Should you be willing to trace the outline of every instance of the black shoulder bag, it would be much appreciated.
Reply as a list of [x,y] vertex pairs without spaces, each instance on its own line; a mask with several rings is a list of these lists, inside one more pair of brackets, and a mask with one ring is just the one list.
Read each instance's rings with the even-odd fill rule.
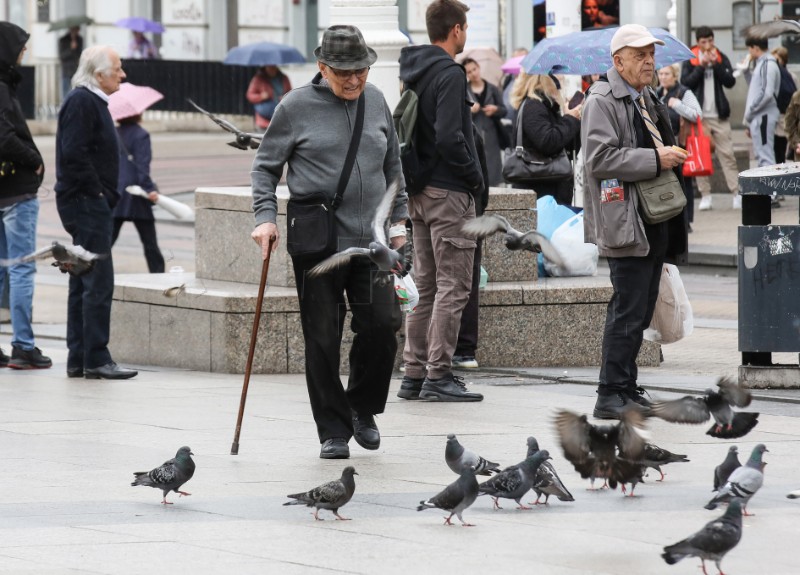
[[316,192],[300,199],[289,199],[287,206],[287,250],[290,256],[330,255],[337,251],[336,221],[335,212],[341,204],[344,192],[351,174],[360,142],[363,127],[365,110],[364,95],[363,91],[358,100],[355,124],[349,147],[335,196],[331,201],[325,192]]

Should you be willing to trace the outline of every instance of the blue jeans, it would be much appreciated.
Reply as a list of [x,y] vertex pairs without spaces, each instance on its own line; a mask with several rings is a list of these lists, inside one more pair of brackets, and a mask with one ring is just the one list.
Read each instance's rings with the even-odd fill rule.
[[[8,268],[0,267],[0,299],[2,299],[5,274],[9,275],[9,298],[11,321],[13,330],[12,345],[21,349],[31,351],[34,346],[34,336],[32,328],[32,305],[36,267],[35,262],[16,264]],[[0,209],[0,258],[19,258],[36,250],[36,232],[39,208],[39,202],[36,197]]]

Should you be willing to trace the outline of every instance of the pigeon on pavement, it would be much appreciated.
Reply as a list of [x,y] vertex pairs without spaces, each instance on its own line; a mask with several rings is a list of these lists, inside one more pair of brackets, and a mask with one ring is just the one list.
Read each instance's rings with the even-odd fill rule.
[[733,500],[721,517],[708,523],[699,531],[679,542],[664,548],[662,556],[667,563],[672,565],[686,557],[692,556],[701,558],[703,574],[708,575],[705,566],[705,560],[714,561],[720,575],[724,575],[721,570],[720,564],[725,555],[739,543],[742,533],[742,504],[737,500]]
[[520,503],[521,498],[532,488],[539,466],[550,457],[548,451],[541,450],[519,463],[504,470],[490,478],[479,486],[479,493],[491,495],[494,503],[494,509],[502,509],[499,504],[499,498],[514,499],[518,505],[518,509],[532,509]]
[[456,474],[461,474],[462,469],[470,466],[475,469],[475,474],[489,476],[492,472],[497,473],[501,471],[498,464],[488,460],[465,448],[460,444],[457,438],[454,434],[448,434],[445,452],[445,460],[449,468]]
[[[543,461],[537,470],[533,485],[533,490],[537,493],[537,498],[531,505],[548,504],[549,497],[554,494],[560,501],[571,502],[575,499],[565,486],[556,472],[554,467],[550,461]],[[532,436],[527,439],[528,448],[526,458],[535,455],[539,450],[539,446],[537,440]],[[543,494],[545,495],[545,501],[540,503],[540,499]]]
[[135,479],[130,485],[135,486],[147,486],[163,490],[162,504],[173,504],[165,499],[167,495],[172,490],[182,496],[190,496],[188,492],[180,491],[180,487],[192,478],[195,470],[195,464],[191,457],[193,453],[188,446],[183,446],[177,452],[175,458],[168,460],[160,466],[148,472],[134,472]]
[[628,483],[640,476],[645,440],[635,429],[643,427],[642,415],[637,410],[629,410],[623,414],[621,421],[614,425],[595,425],[588,423],[586,415],[579,415],[567,410],[561,410],[556,414],[555,425],[565,457],[570,461],[583,478],[605,478],[611,488],[615,489],[618,483]]
[[258,148],[263,137],[263,134],[255,133],[248,133],[241,130],[231,123],[202,108],[191,99],[187,98],[187,101],[197,110],[207,116],[218,125],[227,131],[235,135],[235,140],[227,144],[241,150],[254,149]]
[[665,475],[661,470],[661,466],[675,462],[689,462],[686,455],[676,454],[650,443],[646,443],[644,447],[644,454],[641,462],[647,467],[653,468],[660,473],[661,477],[657,481],[663,481]]
[[96,262],[101,256],[91,252],[78,245],[65,245],[53,240],[51,245],[40,249],[19,258],[11,259],[0,259],[0,267],[9,267],[17,264],[30,262],[41,259],[54,258],[53,266],[59,268],[62,273],[69,273],[74,276],[80,276],[90,271]]
[[742,466],[738,458],[738,450],[737,446],[733,445],[729,447],[728,453],[724,461],[714,469],[714,486],[712,491],[718,491],[720,487],[724,486],[727,482],[729,477],[733,471]]
[[387,237],[386,225],[391,216],[395,201],[400,188],[400,179],[398,178],[390,184],[381,200],[372,220],[372,239],[368,248],[356,247],[351,247],[330,256],[311,269],[308,273],[312,277],[327,273],[348,262],[353,257],[369,257],[378,267],[385,277],[392,273],[400,275],[405,272],[403,255],[390,247]]
[[355,491],[354,475],[358,475],[353,466],[346,466],[343,471],[340,479],[330,481],[308,491],[287,495],[295,501],[284,502],[283,506],[296,505],[304,505],[315,508],[313,515],[315,520],[321,520],[318,515],[320,509],[331,510],[337,520],[350,520],[338,514],[338,510],[350,501]]
[[468,221],[462,227],[462,232],[468,237],[480,239],[496,233],[503,233],[505,246],[511,251],[524,250],[536,253],[542,253],[544,258],[561,267],[566,267],[561,254],[545,236],[536,231],[521,232],[512,227],[506,218],[497,214],[487,214]]
[[438,508],[451,513],[445,519],[444,525],[452,525],[451,518],[455,514],[461,522],[462,526],[469,527],[475,525],[464,522],[462,512],[473,504],[479,493],[479,487],[474,467],[463,467],[457,480],[452,483],[436,495],[425,501],[421,501],[416,511],[422,511],[428,508]]
[[744,437],[758,422],[758,413],[733,411],[732,406],[745,407],[751,403],[752,396],[749,390],[727,378],[720,378],[717,384],[719,391],[707,389],[702,397],[685,396],[680,399],[663,402],[652,402],[651,407],[651,414],[667,421],[678,423],[697,424],[706,422],[711,416],[716,423],[706,433],[712,437],[730,439]]
[[744,466],[739,467],[733,471],[725,484],[719,489],[717,495],[704,507],[711,510],[715,509],[719,503],[732,501],[737,499],[741,500],[743,515],[752,515],[747,512],[747,504],[763,484],[763,468],[766,464],[762,461],[763,453],[768,451],[764,444],[758,444],[753,450],[749,459]]

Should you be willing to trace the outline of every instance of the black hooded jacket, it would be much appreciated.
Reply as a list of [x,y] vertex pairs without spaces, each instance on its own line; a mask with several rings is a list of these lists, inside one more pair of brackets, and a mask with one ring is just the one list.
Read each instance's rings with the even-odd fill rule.
[[[473,136],[472,117],[470,109],[472,102],[468,99],[466,75],[462,67],[456,63],[443,48],[433,45],[421,45],[402,48],[399,61],[401,79],[405,85],[415,89],[419,98],[419,114],[416,125],[416,145],[423,167],[431,173],[428,185],[444,189],[474,194],[483,188],[483,179]],[[425,78],[429,85],[421,94],[415,85],[425,72],[435,68],[432,78]]]
[[16,95],[16,88],[22,78],[16,67],[16,62],[29,37],[23,29],[9,22],[0,22],[0,162],[13,163],[13,169],[6,163],[5,176],[0,176],[0,207],[5,207],[35,197],[42,178],[35,172],[43,162],[26,123],[21,107]]

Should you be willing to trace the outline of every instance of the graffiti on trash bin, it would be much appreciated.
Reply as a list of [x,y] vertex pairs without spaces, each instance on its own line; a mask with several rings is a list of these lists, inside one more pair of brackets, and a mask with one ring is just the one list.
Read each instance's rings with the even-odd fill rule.
[[777,282],[786,279],[797,281],[800,277],[800,261],[783,258],[759,266],[753,276],[753,284],[755,291],[765,290]]

